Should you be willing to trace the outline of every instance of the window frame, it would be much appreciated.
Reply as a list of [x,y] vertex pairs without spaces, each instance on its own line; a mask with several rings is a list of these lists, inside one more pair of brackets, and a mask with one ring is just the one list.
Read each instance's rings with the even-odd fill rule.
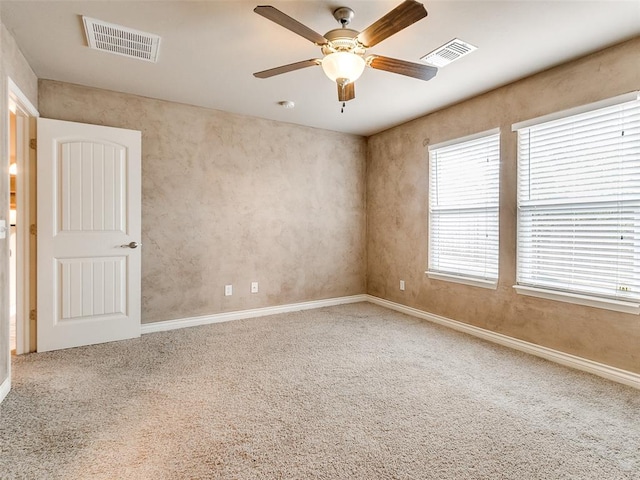
[[[492,129],[434,144],[428,147],[428,163],[429,167],[428,174],[429,189],[428,202],[428,217],[427,268],[425,272],[428,278],[495,290],[498,286],[500,267],[500,196],[501,164],[501,129],[497,127]],[[497,189],[495,202],[496,242],[495,254],[496,258],[495,273],[495,278],[483,278],[473,274],[466,275],[460,272],[446,272],[432,269],[433,240],[432,225],[433,218],[432,211],[433,161],[432,154],[437,150],[488,138],[496,135],[497,159],[496,183]]]
[[[513,287],[518,294],[592,307],[633,314],[640,314],[640,302],[635,298],[614,297],[570,290],[569,288],[561,289],[546,288],[543,286],[527,284],[526,282],[520,283],[521,234],[520,181],[520,139],[518,134],[517,150],[518,154],[517,183],[518,188],[517,201],[517,219],[516,242],[517,247],[516,262],[516,283]],[[636,91],[573,108],[556,112],[521,122],[512,125],[512,131],[516,133],[520,130],[546,123],[600,110],[622,104],[640,100],[640,93]]]

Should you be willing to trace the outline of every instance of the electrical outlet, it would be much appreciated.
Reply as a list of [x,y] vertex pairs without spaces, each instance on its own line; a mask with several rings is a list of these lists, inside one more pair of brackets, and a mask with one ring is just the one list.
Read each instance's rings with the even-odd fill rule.
[[251,282],[251,293],[258,293],[259,289],[258,284],[258,282]]
[[405,290],[405,282],[404,280],[400,280],[400,290],[403,291]]
[[233,286],[231,285],[225,285],[225,296],[231,296],[233,293]]

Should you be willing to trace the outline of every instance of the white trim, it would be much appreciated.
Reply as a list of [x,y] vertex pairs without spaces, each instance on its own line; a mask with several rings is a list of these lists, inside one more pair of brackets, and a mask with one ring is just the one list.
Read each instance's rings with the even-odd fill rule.
[[640,314],[640,305],[637,303],[592,296],[551,290],[521,285],[514,285],[513,287],[516,291],[519,294],[580,305],[633,314]]
[[521,129],[571,116],[580,114],[599,109],[640,99],[640,91],[634,91],[614,97],[560,111],[512,124],[511,130],[514,132]]
[[39,113],[35,107],[21,90],[15,82],[9,77],[7,77],[8,85],[8,91],[9,99],[12,94],[18,101],[18,106],[24,110],[27,115],[34,117],[39,117]]
[[473,278],[435,272],[431,271],[426,272],[428,278],[433,279],[458,283],[467,285],[489,289],[497,290],[497,280],[493,281],[491,280],[477,279]]
[[387,308],[432,322],[485,340],[552,361],[559,364],[596,375],[623,384],[640,389],[640,374],[635,373],[613,367],[580,357],[521,340],[498,333],[400,304],[367,294],[358,295],[270,307],[165,321],[143,324],[141,330],[142,334],[152,333],[215,323],[259,317],[276,314],[366,301]]
[[368,297],[364,294],[342,297],[278,306],[253,309],[186,318],[150,323],[141,324],[141,334],[145,334],[203,325],[265,316],[277,314],[318,308],[346,304],[362,302],[366,302]]
[[580,357],[521,340],[464,323],[409,307],[376,297],[367,294],[367,300],[372,303],[413,316],[427,320],[479,338],[543,358],[559,364],[580,370],[614,381],[636,388],[640,390],[640,374],[635,373],[613,367]]
[[11,380],[10,375],[0,386],[0,404],[4,400],[10,391],[11,387]]
[[430,152],[433,150],[441,148],[446,147],[460,143],[471,141],[485,137],[493,135],[500,134],[501,132],[500,128],[497,127],[492,129],[462,137],[459,137],[432,145],[429,145],[428,150]]

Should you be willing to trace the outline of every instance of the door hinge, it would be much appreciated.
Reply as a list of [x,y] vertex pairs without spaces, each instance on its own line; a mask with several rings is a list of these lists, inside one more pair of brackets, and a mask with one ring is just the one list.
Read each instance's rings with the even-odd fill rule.
[[37,148],[37,139],[33,138],[34,139],[30,139],[29,144],[30,148],[34,150],[38,149]]
[[37,235],[37,228],[36,224],[31,224],[30,227],[30,234],[33,235]]
[[29,319],[32,321],[36,321],[37,319],[37,312],[35,309],[31,309],[29,315]]

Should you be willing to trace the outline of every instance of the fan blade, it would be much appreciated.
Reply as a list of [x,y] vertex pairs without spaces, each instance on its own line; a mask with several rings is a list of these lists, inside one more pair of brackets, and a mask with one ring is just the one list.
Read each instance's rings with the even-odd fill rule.
[[338,97],[339,101],[344,102],[349,101],[355,98],[355,83],[351,82],[344,85],[337,84],[338,88]]
[[406,0],[401,4],[364,30],[356,37],[359,42],[368,48],[373,46],[427,16],[427,12],[424,6],[420,3],[414,0]]
[[317,59],[309,59],[311,60],[306,60],[262,71],[252,74],[258,78],[268,78],[277,75],[312,66],[316,66],[321,64],[321,60]]
[[382,70],[415,78],[426,81],[432,79],[437,73],[438,69],[435,67],[382,56],[372,55],[367,58],[367,63],[371,68]]
[[254,10],[254,12],[270,20],[318,45],[326,45],[328,42],[326,38],[313,30],[306,26],[272,6],[257,6]]

